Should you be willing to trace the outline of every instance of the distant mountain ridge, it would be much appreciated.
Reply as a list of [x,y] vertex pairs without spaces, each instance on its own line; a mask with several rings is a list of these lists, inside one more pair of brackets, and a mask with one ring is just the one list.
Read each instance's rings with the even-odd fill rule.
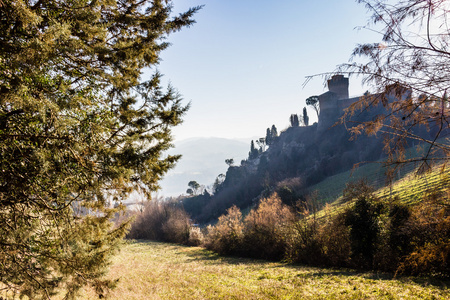
[[169,150],[167,153],[173,155],[181,153],[182,157],[178,162],[175,168],[169,171],[160,183],[162,188],[160,192],[161,196],[177,196],[185,193],[189,181],[194,180],[203,185],[208,186],[213,184],[216,177],[222,173],[226,173],[228,167],[225,163],[225,159],[233,158],[236,164],[240,164],[241,160],[247,158],[250,145],[250,137],[246,143],[241,139],[230,139],[213,137],[205,138],[191,138],[175,142],[175,147]]

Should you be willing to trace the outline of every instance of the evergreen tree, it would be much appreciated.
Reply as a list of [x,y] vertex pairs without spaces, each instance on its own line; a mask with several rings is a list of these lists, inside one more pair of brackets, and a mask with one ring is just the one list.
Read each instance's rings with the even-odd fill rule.
[[308,126],[309,124],[309,118],[307,114],[307,110],[305,106],[303,109],[303,122],[304,126]]
[[317,116],[317,118],[319,118],[320,110],[320,106],[319,97],[317,96],[311,96],[305,100],[307,105],[312,107],[316,112]]
[[278,138],[278,134],[277,129],[275,125],[272,125],[271,132],[272,139],[276,138],[277,136]]
[[226,159],[225,162],[230,168],[234,163],[234,159],[232,158],[230,159]]
[[290,117],[290,121],[291,127],[298,127],[300,125],[298,115],[296,114],[292,114]]
[[271,145],[272,143],[272,134],[270,128],[267,128],[266,132],[266,136],[265,140],[267,145]]
[[167,35],[193,23],[192,16],[200,7],[191,9],[177,17],[171,17],[172,1],[102,0],[48,0],[44,1],[24,0],[5,0],[0,2],[0,242],[0,285],[30,299],[50,298],[57,289],[65,289],[69,298],[73,298],[80,287],[90,283],[101,297],[113,283],[100,278],[105,273],[110,257],[126,232],[126,223],[114,228],[109,220],[118,211],[107,206],[114,200],[117,204],[135,189],[148,195],[158,187],[157,182],[174,164],[180,156],[161,156],[170,147],[172,127],[180,123],[187,108],[181,104],[181,97],[170,86],[165,92],[160,85],[160,76],[157,72],[147,81],[142,80],[142,70],[158,64],[160,52],[169,45],[163,40]]
[[249,159],[251,160],[254,159],[258,157],[259,152],[255,147],[254,141],[252,139],[251,144],[249,155]]
[[[196,181],[189,181],[188,186],[191,188],[187,190],[187,191],[188,194],[197,194],[197,193],[200,188],[200,184]],[[192,192],[193,193],[189,193],[188,191],[191,190]]]

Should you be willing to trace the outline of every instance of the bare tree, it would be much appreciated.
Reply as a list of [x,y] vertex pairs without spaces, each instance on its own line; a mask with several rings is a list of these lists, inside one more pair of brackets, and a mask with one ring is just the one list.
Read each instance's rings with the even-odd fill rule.
[[[357,135],[362,133],[373,134],[380,132],[386,134],[386,149],[389,154],[389,161],[398,166],[406,163],[420,161],[421,165],[420,172],[430,168],[433,161],[449,160],[450,147],[448,140],[442,138],[449,127],[449,104],[446,92],[450,85],[450,54],[449,1],[439,0],[418,1],[414,0],[399,1],[395,4],[378,0],[358,0],[364,4],[372,14],[368,28],[380,33],[382,42],[358,45],[352,53],[353,61],[339,66],[337,72],[361,76],[364,83],[369,84],[375,93],[367,93],[347,109],[342,121],[351,122],[356,112],[383,105],[386,113],[378,115],[375,119],[365,122],[361,122],[350,128],[351,132]],[[417,157],[406,159],[404,150],[407,140],[417,140],[426,145],[425,151]],[[428,134],[417,134],[418,127],[428,129]],[[359,62],[360,57],[364,58]]]

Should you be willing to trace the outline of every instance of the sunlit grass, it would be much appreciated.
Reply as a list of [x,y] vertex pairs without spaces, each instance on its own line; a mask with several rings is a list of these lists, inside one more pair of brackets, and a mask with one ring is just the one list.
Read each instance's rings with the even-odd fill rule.
[[[447,282],[431,282],[425,279],[403,278],[395,279],[387,275],[372,273],[359,273],[348,270],[337,270],[295,266],[277,262],[256,261],[248,259],[221,257],[209,251],[196,247],[189,247],[151,242],[133,242],[125,245],[119,255],[114,258],[109,277],[119,279],[117,287],[110,295],[110,299],[450,299],[450,292]],[[99,299],[90,291],[84,290],[81,299]]]
[[[352,176],[350,171],[335,175],[312,187],[318,191],[319,205],[325,205],[322,210],[317,212],[317,217],[321,218],[327,215],[332,215],[344,211],[351,203],[343,203],[342,198],[342,193],[346,185],[350,178],[354,181],[365,178],[371,178],[368,183],[376,188],[375,195],[379,197],[386,203],[390,203],[397,197],[399,203],[410,205],[416,204],[422,200],[427,194],[431,193],[442,192],[448,190],[450,179],[450,170],[441,166],[436,167],[431,171],[425,174],[417,175],[417,169],[410,167],[402,170],[402,173],[396,177],[401,178],[389,185],[383,185],[380,178],[384,177],[383,170],[378,163],[371,166],[367,165],[355,170]],[[327,197],[321,200],[321,195]]]

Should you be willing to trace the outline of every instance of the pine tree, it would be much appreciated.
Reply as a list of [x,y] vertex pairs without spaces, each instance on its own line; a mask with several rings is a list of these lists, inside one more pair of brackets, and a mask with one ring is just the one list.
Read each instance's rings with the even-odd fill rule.
[[170,1],[104,0],[48,0],[44,1],[20,0],[5,0],[0,2],[0,242],[0,285],[31,299],[50,298],[57,289],[65,289],[69,298],[73,298],[80,286],[91,284],[101,297],[111,285],[111,281],[101,280],[111,256],[124,236],[127,223],[114,228],[109,220],[118,210],[107,207],[113,200],[118,204],[131,192],[137,190],[147,195],[158,186],[157,182],[174,164],[180,156],[161,156],[170,147],[172,127],[180,123],[187,107],[182,105],[180,96],[171,86],[165,92],[160,85],[160,74],[156,73],[147,81],[142,80],[142,70],[158,64],[160,52],[169,45],[163,39],[169,34],[193,23],[192,16],[200,7],[191,9],[177,17],[170,17],[172,7]]
[[307,105],[312,107],[315,111],[317,115],[317,118],[319,118],[320,110],[320,106],[319,97],[317,96],[309,96],[305,101]]

